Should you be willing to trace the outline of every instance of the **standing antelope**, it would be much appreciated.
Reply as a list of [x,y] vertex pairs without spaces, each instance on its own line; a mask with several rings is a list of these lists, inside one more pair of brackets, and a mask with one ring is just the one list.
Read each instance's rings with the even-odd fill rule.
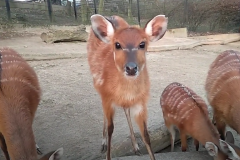
[[227,142],[220,140],[219,134],[214,126],[211,122],[208,116],[208,111],[206,103],[197,94],[187,87],[177,82],[173,82],[166,87],[163,92],[160,99],[160,106],[161,104],[165,124],[169,131],[171,136],[171,152],[174,148],[175,134],[175,127],[179,128],[181,143],[182,151],[186,151],[187,147],[187,141],[186,136],[189,135],[193,137],[197,152],[199,148],[199,142],[204,145],[210,155],[215,157],[215,159],[222,160],[226,160],[227,157],[231,157],[232,155],[231,153],[235,154],[235,152],[232,148]]
[[[7,160],[37,160],[37,153],[35,145],[35,141],[33,132],[32,125],[34,118],[35,113],[37,109],[40,99],[41,92],[37,76],[33,69],[29,66],[25,60],[15,51],[9,48],[2,48],[0,51],[0,145],[3,152]],[[53,152],[52,152],[44,156],[41,160],[59,160],[63,153],[63,149],[61,148]]]
[[[91,17],[92,29],[90,32],[87,48],[88,52],[88,60],[91,72],[93,76],[94,87],[101,96],[104,115],[103,135],[102,146],[102,152],[106,151],[107,147],[107,160],[111,159],[110,151],[111,149],[111,140],[114,127],[113,121],[114,113],[114,107],[117,106],[122,107],[126,116],[130,130],[132,143],[135,153],[140,153],[139,148],[134,135],[130,115],[130,110],[135,117],[135,120],[138,125],[144,142],[147,148],[149,154],[152,160],[156,159],[151,148],[150,140],[147,128],[147,102],[149,95],[150,84],[146,64],[146,54],[149,41],[156,41],[163,37],[166,31],[168,19],[163,15],[159,15],[155,17],[147,23],[144,29],[131,26],[123,19],[117,16],[105,17],[97,14],[92,16]],[[106,135],[108,132],[108,139]]]
[[227,50],[219,55],[217,57],[213,62],[210,67],[207,77],[206,81],[205,88],[207,95],[208,100],[210,104],[213,109],[214,115],[214,119],[216,122],[216,126],[221,136],[221,139],[225,139],[224,134],[225,136],[225,128],[227,124],[239,133],[240,133],[240,121],[239,117],[240,111],[240,52],[235,51],[231,50]]

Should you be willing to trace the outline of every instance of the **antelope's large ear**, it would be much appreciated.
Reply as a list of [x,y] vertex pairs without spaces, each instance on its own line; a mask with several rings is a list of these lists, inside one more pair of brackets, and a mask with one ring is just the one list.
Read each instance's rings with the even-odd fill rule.
[[153,42],[158,40],[163,37],[167,29],[168,19],[168,18],[164,16],[166,15],[158,15],[156,16],[151,20],[147,23],[144,29],[145,29],[145,33],[150,36],[150,41],[152,41]]
[[49,160],[60,160],[60,159],[63,154],[63,148],[61,148],[57,149],[50,157]]
[[209,155],[214,157],[217,156],[218,152],[218,148],[217,147],[214,143],[210,142],[206,142],[205,147],[205,148],[208,152]]
[[226,155],[227,153],[228,158],[229,158],[233,160],[240,159],[240,158],[234,149],[226,142],[220,139],[219,140],[220,144],[220,148]]
[[122,18],[118,16],[114,15],[112,16],[105,16],[106,19],[111,22],[114,28],[117,29],[124,28],[128,28],[129,26],[129,24]]
[[101,15],[97,14],[93,15],[92,15],[90,19],[91,19],[91,21],[92,29],[96,36],[102,41],[106,43],[108,43],[113,35],[114,33],[114,28],[112,24],[105,18]]

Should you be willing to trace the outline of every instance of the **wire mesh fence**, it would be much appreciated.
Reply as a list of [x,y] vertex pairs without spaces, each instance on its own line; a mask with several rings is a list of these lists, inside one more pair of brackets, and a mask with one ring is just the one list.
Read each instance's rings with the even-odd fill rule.
[[144,26],[148,20],[159,14],[165,14],[169,19],[169,24],[168,28],[174,28],[187,27],[189,31],[198,32],[220,32],[224,33],[229,32],[238,32],[240,25],[240,0],[0,0],[0,24],[5,24],[6,27],[12,24],[20,24],[26,26],[35,26],[58,25],[69,25],[90,24],[90,16],[93,14],[98,13],[105,16],[114,15],[118,15],[124,18],[129,24]]

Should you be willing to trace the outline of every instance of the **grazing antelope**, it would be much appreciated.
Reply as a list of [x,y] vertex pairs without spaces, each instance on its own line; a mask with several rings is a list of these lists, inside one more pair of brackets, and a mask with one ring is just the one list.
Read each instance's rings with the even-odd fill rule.
[[194,92],[189,88],[177,82],[173,82],[166,87],[163,92],[160,99],[160,106],[161,104],[165,124],[169,131],[171,136],[171,152],[174,148],[175,134],[175,126],[179,129],[180,133],[181,145],[182,151],[186,151],[187,147],[187,135],[191,135],[194,140],[194,142],[197,152],[199,148],[199,142],[204,145],[210,155],[215,157],[215,159],[221,160],[225,160],[229,156],[233,156],[228,153],[231,149],[227,143],[227,142],[220,140],[219,134],[214,126],[211,122],[208,116],[208,111],[207,106],[203,99]]
[[[29,66],[27,62],[15,51],[9,48],[2,48],[0,51],[0,145],[3,152],[7,160],[37,160],[37,156],[36,145],[32,127],[33,122],[35,113],[37,109],[40,99],[41,92],[37,76],[33,69]],[[59,160],[63,153],[63,149],[61,148],[44,156],[41,160]]]
[[207,98],[210,104],[213,109],[213,114],[214,112],[213,118],[216,122],[216,126],[220,134],[221,139],[225,140],[225,130],[226,124],[228,125],[239,133],[240,133],[240,121],[239,117],[240,113],[240,52],[235,51],[231,50],[227,50],[220,54],[216,58],[211,65],[208,73],[206,81],[205,88],[207,94]]
[[140,154],[139,148],[134,135],[130,115],[130,110],[135,118],[135,120],[139,127],[144,142],[152,160],[155,159],[153,152],[151,148],[150,140],[147,128],[147,102],[149,95],[150,84],[146,64],[146,54],[149,41],[156,41],[163,37],[166,31],[168,19],[163,15],[159,15],[155,17],[147,23],[144,29],[128,25],[126,21],[120,17],[116,16],[106,17],[96,14],[91,17],[92,29],[90,32],[87,48],[88,52],[88,61],[93,78],[94,86],[97,91],[101,96],[104,115],[103,135],[102,146],[102,152],[106,151],[107,147],[107,159],[110,160],[111,140],[114,127],[113,121],[114,115],[114,106],[122,107],[126,116],[130,130],[132,143],[135,153]]

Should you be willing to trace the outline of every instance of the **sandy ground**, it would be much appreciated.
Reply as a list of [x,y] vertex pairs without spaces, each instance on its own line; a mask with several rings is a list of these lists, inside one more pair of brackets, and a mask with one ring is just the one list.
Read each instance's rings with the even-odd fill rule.
[[[42,99],[37,112],[34,123],[34,131],[37,143],[41,148],[44,153],[62,147],[64,148],[64,153],[63,160],[101,159],[105,157],[100,152],[102,132],[103,117],[100,98],[93,87],[86,56],[78,58],[57,60],[35,61],[29,61],[30,65],[34,68],[38,75],[42,91]],[[163,125],[162,111],[159,105],[159,98],[164,88],[170,83],[175,81],[183,84],[191,88],[206,100],[204,85],[208,69],[210,64],[219,53],[228,49],[232,49],[240,51],[240,42],[225,45],[214,45],[202,46],[189,50],[181,50],[165,51],[152,53],[148,53],[147,57],[148,61],[148,67],[151,83],[151,94],[148,106],[149,114],[148,127],[152,129],[162,127]],[[123,141],[129,134],[127,123],[123,110],[117,108],[115,119],[115,128],[112,143],[116,146],[119,141]],[[57,52],[63,48],[58,47],[62,45],[67,49],[67,44],[47,45],[52,51]],[[12,43],[8,45],[21,51],[25,44],[16,44],[12,39]],[[38,44],[37,46],[31,47],[40,52],[44,44]],[[75,52],[80,43],[70,44]],[[29,37],[21,37],[21,41],[29,41]],[[3,159],[2,152],[0,152],[0,159]],[[135,131],[138,132],[138,128],[134,125]],[[3,43],[3,40],[0,40],[0,47]]]

